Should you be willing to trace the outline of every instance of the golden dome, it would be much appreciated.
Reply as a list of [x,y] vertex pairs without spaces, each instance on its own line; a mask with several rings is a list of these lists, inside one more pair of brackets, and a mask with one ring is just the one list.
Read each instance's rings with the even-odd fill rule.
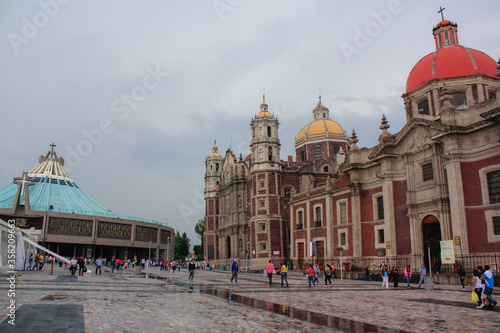
[[307,140],[315,140],[323,138],[340,138],[345,139],[344,131],[340,125],[336,122],[332,120],[328,119],[321,119],[319,120],[315,120],[302,128],[297,137],[296,141],[296,145],[302,144]]
[[259,112],[256,116],[256,118],[267,118],[274,119],[274,116],[270,113],[267,111],[263,111]]
[[222,158],[221,154],[218,153],[218,148],[216,144],[215,143],[212,149],[213,151],[208,157],[208,158],[212,158],[216,157],[218,158]]

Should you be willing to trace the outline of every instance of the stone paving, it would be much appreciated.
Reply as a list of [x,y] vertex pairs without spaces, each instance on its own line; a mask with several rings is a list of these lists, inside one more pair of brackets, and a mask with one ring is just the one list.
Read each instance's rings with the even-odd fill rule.
[[[381,283],[346,280],[333,280],[333,287],[326,287],[321,283],[309,288],[305,277],[289,276],[290,288],[280,288],[280,277],[274,277],[273,286],[269,286],[268,279],[261,274],[239,274],[238,283],[229,283],[230,272],[196,271],[193,284],[189,284],[187,271],[160,272],[158,268],[146,269],[149,279],[131,270],[112,273],[106,267],[101,276],[89,272],[82,277],[72,277],[67,269],[55,267],[52,276],[47,264],[41,272],[22,272],[19,276],[23,283],[16,279],[16,326],[9,325],[6,309],[9,300],[7,296],[9,285],[6,274],[0,274],[0,332],[255,332],[273,332],[277,331],[296,332],[321,332],[342,331],[365,332],[413,332],[417,331],[436,332],[500,332],[500,311],[497,307],[492,310],[478,310],[470,300],[472,287],[468,286],[466,293],[458,286],[435,285],[435,290],[418,289],[414,285],[409,289],[401,282],[398,289],[381,287]],[[499,290],[495,290],[493,297],[500,300]]]

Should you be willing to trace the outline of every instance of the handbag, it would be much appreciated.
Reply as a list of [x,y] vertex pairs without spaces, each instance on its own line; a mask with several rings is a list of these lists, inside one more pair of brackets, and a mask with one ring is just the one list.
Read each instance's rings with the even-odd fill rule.
[[476,303],[480,300],[479,299],[476,292],[473,289],[471,296],[471,300],[472,302]]

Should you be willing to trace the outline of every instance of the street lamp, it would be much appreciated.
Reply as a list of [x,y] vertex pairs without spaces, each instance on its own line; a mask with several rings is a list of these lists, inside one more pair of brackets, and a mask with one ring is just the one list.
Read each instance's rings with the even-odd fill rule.
[[151,263],[151,249],[152,241],[149,241],[149,261],[148,268]]
[[170,237],[168,237],[167,240],[167,262],[169,262],[169,258],[170,246]]
[[336,249],[340,251],[340,264],[341,278],[341,282],[342,284],[343,276],[343,271],[342,256],[343,248],[341,247],[339,247]]

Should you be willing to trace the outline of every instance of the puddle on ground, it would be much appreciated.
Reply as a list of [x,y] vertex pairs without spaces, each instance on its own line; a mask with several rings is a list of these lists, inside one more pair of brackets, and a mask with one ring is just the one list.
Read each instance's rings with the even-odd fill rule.
[[212,295],[226,300],[258,309],[271,312],[307,322],[332,328],[346,332],[355,332],[359,333],[374,332],[401,333],[406,332],[399,330],[353,320],[343,318],[325,314],[280,304],[257,299],[233,293],[229,289],[217,288],[213,288],[213,285],[201,285],[182,282],[173,277],[160,277],[147,273],[146,278],[155,278],[159,280],[163,280],[168,284],[185,287],[187,293],[201,293],[207,295]]
[[254,308],[271,312],[307,322],[332,328],[347,332],[395,332],[405,332],[394,329],[347,319],[307,310],[267,301],[257,299],[232,293],[226,289],[201,289],[201,293],[214,296]]

